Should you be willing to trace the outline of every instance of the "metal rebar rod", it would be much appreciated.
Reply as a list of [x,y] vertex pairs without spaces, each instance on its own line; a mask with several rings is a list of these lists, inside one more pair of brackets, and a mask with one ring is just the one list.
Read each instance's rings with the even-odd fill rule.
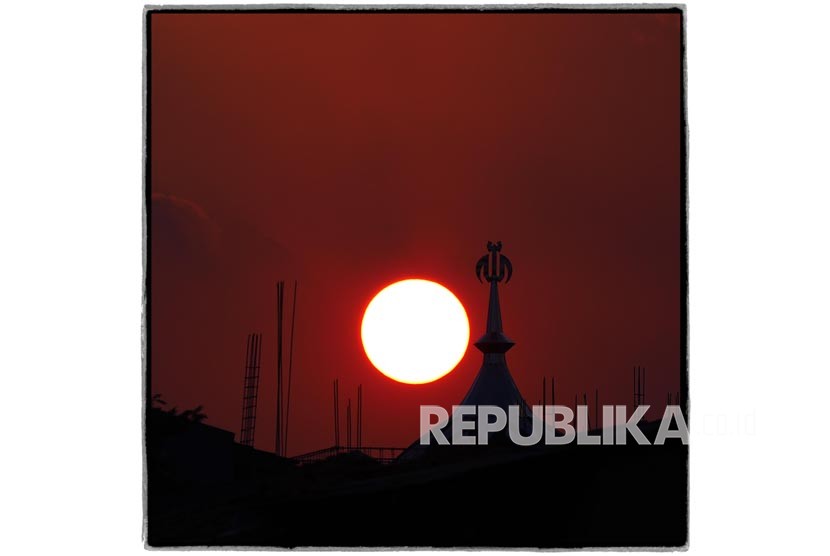
[[[262,338],[262,334],[260,333],[256,335],[257,348],[255,355],[255,368],[256,374],[254,398],[254,408],[253,413],[254,425],[255,425],[258,403],[258,390],[260,381]],[[252,427],[251,438],[252,447],[255,442],[255,432],[254,427]]]
[[297,282],[295,279],[292,307],[289,353],[288,378],[288,383],[286,400],[286,404],[283,447],[284,453],[287,453],[288,439],[288,431],[290,408],[293,360],[294,337],[297,295]]
[[555,405],[555,393],[554,380],[555,380],[553,376],[551,376],[551,405]]
[[333,408],[333,436],[334,434],[333,442],[336,447],[337,443],[337,438],[336,429],[337,425],[336,408],[336,381],[333,381],[332,387],[333,397],[332,399],[333,403],[332,410]]
[[277,384],[276,417],[275,448],[276,455],[281,456],[282,452],[281,436],[282,430],[282,359],[283,317],[283,281],[277,282]]
[[590,430],[590,419],[589,415],[587,411],[588,404],[587,403],[587,394],[583,392],[583,403],[586,407],[586,416],[588,420],[587,425],[586,423],[587,429],[588,430]]
[[333,383],[334,395],[334,423],[335,447],[340,447],[339,424],[339,379],[335,379]]
[[255,418],[254,414],[256,401],[255,397],[256,365],[256,334],[250,334],[251,340],[249,362],[249,369],[247,379],[247,421],[246,442],[249,446],[253,446],[253,438],[255,423]]
[[351,400],[352,399],[348,398],[346,410],[347,426],[346,428],[347,432],[347,449],[351,451],[352,441],[352,434],[351,436],[352,429],[351,424],[352,426],[351,419]]
[[247,393],[248,371],[249,365],[250,349],[251,335],[249,334],[246,340],[246,351],[243,366],[244,372],[243,383],[242,406],[242,413],[240,431],[240,443],[246,444],[246,434],[247,400],[246,401]]

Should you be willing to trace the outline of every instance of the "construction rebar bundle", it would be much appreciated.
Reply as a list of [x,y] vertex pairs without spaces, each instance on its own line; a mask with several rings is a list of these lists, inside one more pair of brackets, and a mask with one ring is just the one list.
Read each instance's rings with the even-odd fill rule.
[[240,444],[253,448],[255,435],[256,415],[260,369],[261,343],[261,334],[248,334],[246,344],[246,353],[245,357],[242,402],[242,417],[240,435]]

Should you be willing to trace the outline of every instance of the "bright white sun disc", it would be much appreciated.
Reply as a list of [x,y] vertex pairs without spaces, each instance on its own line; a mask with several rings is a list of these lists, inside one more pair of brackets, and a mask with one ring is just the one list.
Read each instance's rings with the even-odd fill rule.
[[365,310],[361,327],[361,338],[367,357],[378,370],[390,378],[403,383],[420,384],[434,381],[446,375],[458,365],[466,351],[469,341],[469,322],[464,307],[453,293],[438,283],[417,279],[410,279],[397,282],[384,288],[374,297]]

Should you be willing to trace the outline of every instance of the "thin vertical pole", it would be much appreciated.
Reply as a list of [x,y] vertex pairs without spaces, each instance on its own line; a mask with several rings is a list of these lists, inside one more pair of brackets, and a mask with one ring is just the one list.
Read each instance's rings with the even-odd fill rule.
[[252,412],[251,419],[250,442],[251,447],[253,447],[255,442],[255,428],[257,412],[259,379],[260,375],[261,337],[261,334],[254,334],[253,337],[254,344],[253,367],[253,371],[255,375],[254,383],[253,402],[251,406]]
[[338,444],[337,431],[338,420],[337,415],[337,383],[336,378],[333,382],[333,424],[334,444],[335,448]]
[[554,378],[552,375],[551,380],[551,405],[555,405],[555,391]]
[[364,420],[363,403],[362,385],[361,383],[360,390],[361,395],[360,400],[360,448],[364,447],[363,446],[362,438],[363,432],[363,424]]
[[[247,360],[248,358],[246,373],[246,398],[250,396],[251,381],[255,357],[255,337],[253,334],[249,334],[248,339],[247,351],[248,351]],[[246,443],[250,442],[249,438],[248,438],[250,426],[250,400],[246,399],[246,430]]]
[[360,434],[360,447],[363,448],[363,440],[362,442],[363,434],[363,425],[364,419],[363,402],[364,400],[362,392],[363,392],[362,388],[362,384],[361,386],[361,413]]
[[248,384],[248,376],[250,365],[250,355],[251,335],[249,334],[246,341],[246,351],[243,368],[244,369],[242,404],[242,414],[240,432],[240,440],[243,445],[247,445],[246,432],[247,434],[247,406]]
[[341,445],[340,429],[339,412],[339,378],[335,380],[336,396],[336,421],[337,441],[336,443],[338,447]]
[[352,438],[351,434],[352,430],[351,425],[352,425],[351,420],[351,398],[348,398],[346,410],[346,414],[347,424],[346,428],[347,432],[347,448],[351,451],[352,443]]
[[362,385],[358,385],[357,394],[357,440],[356,444],[358,449],[360,449],[362,445]]
[[262,333],[258,333],[257,338],[256,363],[256,371],[257,375],[256,382],[256,391],[258,397],[258,390],[260,382],[261,370],[261,357],[262,337]]
[[257,376],[254,380],[254,397],[252,411],[253,414],[251,422],[251,446],[253,449],[256,431],[256,413],[259,396],[259,366],[260,357],[262,354],[262,334],[254,334],[254,340],[256,343],[256,347],[254,350],[254,372]]
[[339,447],[341,444],[340,430],[340,426],[341,422],[339,420],[339,379],[340,378],[336,379],[337,401],[337,443]]
[[287,453],[288,439],[288,429],[290,409],[291,390],[293,359],[294,333],[295,327],[295,322],[297,295],[297,282],[295,279],[293,297],[291,321],[289,354],[288,379],[285,419],[284,428],[285,428],[283,446],[284,453]]
[[364,415],[363,410],[363,402],[362,387],[362,383],[360,386],[360,424],[359,443],[361,450],[363,447],[362,437],[363,433],[363,419]]
[[643,405],[643,371],[642,367],[637,367],[637,405]]
[[282,367],[283,327],[283,292],[284,282],[280,281],[277,284],[277,391],[276,416],[275,453],[279,456],[283,456],[282,445]]
[[590,430],[590,419],[589,414],[587,411],[587,405],[588,407],[587,400],[587,394],[583,392],[583,403],[586,407],[586,416],[588,417],[587,430]]
[[250,407],[249,400],[251,383],[252,373],[254,364],[255,338],[253,334],[248,334],[247,354],[246,377],[245,393],[246,399],[245,403],[246,407],[246,429],[248,429],[250,424]]

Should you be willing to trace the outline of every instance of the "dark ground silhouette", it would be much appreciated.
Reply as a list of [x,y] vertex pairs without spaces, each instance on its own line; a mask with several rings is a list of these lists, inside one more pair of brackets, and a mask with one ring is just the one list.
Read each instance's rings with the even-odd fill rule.
[[[683,546],[687,539],[687,447],[675,439],[662,446],[578,446],[574,444],[555,447],[445,447],[418,462],[383,465],[358,452],[342,454],[325,461],[298,467],[288,460],[234,443],[232,433],[154,408],[147,421],[148,477],[148,543],[152,546],[211,546],[480,547]],[[656,429],[653,423],[641,427],[651,439]]]

